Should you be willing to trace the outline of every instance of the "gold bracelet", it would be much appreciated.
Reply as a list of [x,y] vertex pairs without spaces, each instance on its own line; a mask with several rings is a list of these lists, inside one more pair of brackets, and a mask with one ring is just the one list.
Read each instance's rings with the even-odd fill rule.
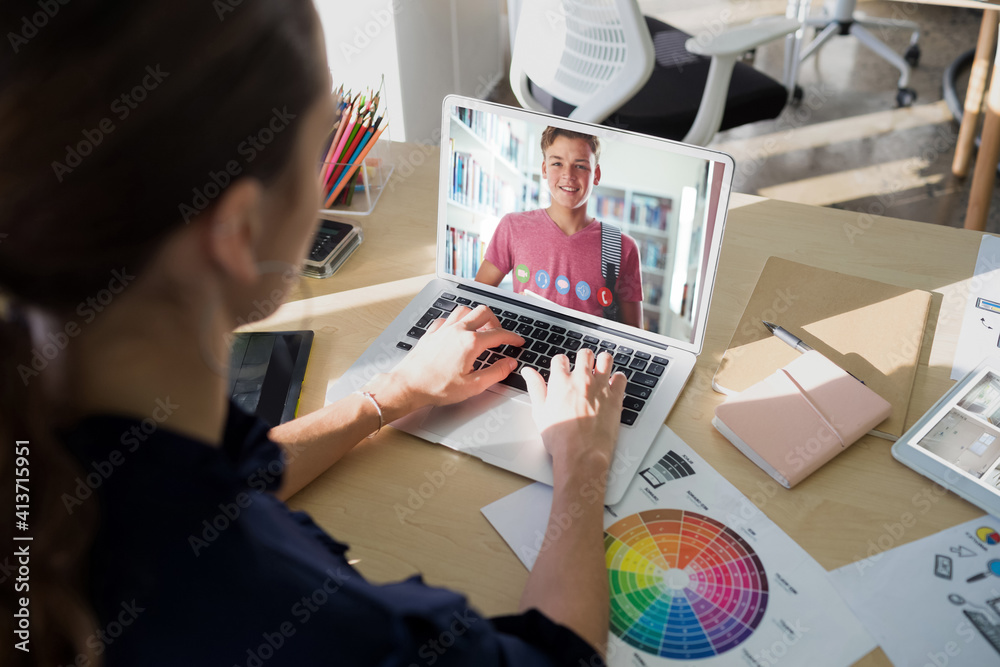
[[384,425],[383,413],[381,407],[373,395],[367,391],[355,391],[354,393],[364,397],[375,407],[379,418],[379,425],[377,429],[366,437],[368,439],[374,438],[381,430]]

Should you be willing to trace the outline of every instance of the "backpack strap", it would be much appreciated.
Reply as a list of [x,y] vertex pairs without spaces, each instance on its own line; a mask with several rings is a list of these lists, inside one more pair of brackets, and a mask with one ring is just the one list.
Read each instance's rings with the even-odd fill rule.
[[617,295],[616,285],[620,270],[621,258],[622,232],[618,226],[610,223],[601,222],[601,268],[607,289],[611,292],[612,300],[611,304],[603,307],[603,317],[615,321],[620,321],[620,306]]

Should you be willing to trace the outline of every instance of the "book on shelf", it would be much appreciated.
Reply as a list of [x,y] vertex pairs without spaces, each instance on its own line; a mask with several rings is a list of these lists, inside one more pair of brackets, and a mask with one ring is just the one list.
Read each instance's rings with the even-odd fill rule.
[[455,116],[459,121],[465,125],[477,136],[490,146],[499,149],[500,156],[515,165],[520,165],[522,141],[514,131],[510,122],[505,122],[495,114],[483,112],[462,107],[458,107]]
[[594,217],[617,220],[624,220],[625,202],[624,197],[597,194],[594,200]]
[[639,253],[641,266],[648,269],[665,269],[667,257],[667,243],[662,241],[655,241],[641,238],[636,240]]
[[809,266],[778,257],[770,257],[763,268],[713,380],[713,389],[727,395],[741,392],[797,358],[800,353],[769,332],[761,320],[766,320],[782,327],[853,375],[892,405],[892,414],[872,430],[872,434],[894,440],[903,432],[931,301],[931,294],[925,291],[896,286],[874,280]]
[[486,244],[482,242],[478,233],[467,231],[446,225],[445,248],[445,271],[458,277],[474,279],[484,256]]
[[644,299],[644,303],[649,306],[655,308],[659,308],[662,300],[663,292],[662,281],[652,281],[648,280],[644,277],[642,284]]
[[635,195],[632,202],[630,221],[633,225],[653,230],[666,231],[669,214],[672,209],[672,201],[668,199],[655,198]]
[[452,151],[452,178],[449,197],[452,201],[481,212],[497,215],[503,210],[512,209],[516,195],[513,187],[504,179],[491,173],[468,153]]

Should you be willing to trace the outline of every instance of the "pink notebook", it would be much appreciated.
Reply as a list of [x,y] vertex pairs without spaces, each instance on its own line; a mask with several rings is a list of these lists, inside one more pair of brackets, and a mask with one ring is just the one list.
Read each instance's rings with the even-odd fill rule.
[[786,488],[793,487],[889,416],[892,410],[891,404],[815,350],[802,355],[766,378],[728,399],[716,408],[713,425],[749,458]]

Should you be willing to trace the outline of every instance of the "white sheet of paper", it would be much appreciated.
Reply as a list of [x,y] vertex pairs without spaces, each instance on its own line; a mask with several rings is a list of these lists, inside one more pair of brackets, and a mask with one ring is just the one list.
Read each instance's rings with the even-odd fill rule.
[[[831,580],[894,665],[979,666],[1000,663],[1000,640],[992,643],[973,625],[972,614],[987,622],[986,631],[1000,634],[1000,520],[985,515],[936,534],[874,555],[831,572]],[[889,545],[902,537],[905,526],[887,526],[886,541]]]
[[982,239],[973,278],[969,282],[969,290],[961,330],[950,377],[954,380],[962,378],[988,356],[1000,354],[1000,313],[976,306],[980,298],[1000,304],[1000,237],[985,235]]
[[[875,648],[875,643],[833,588],[824,569],[666,426],[662,428],[622,502],[605,509],[605,523],[612,595],[612,621],[608,665],[633,667],[674,664],[679,660],[705,667],[724,665],[850,665]],[[481,509],[529,570],[543,545],[552,499],[552,487],[536,483]],[[761,487],[762,498],[787,491],[770,480]]]

